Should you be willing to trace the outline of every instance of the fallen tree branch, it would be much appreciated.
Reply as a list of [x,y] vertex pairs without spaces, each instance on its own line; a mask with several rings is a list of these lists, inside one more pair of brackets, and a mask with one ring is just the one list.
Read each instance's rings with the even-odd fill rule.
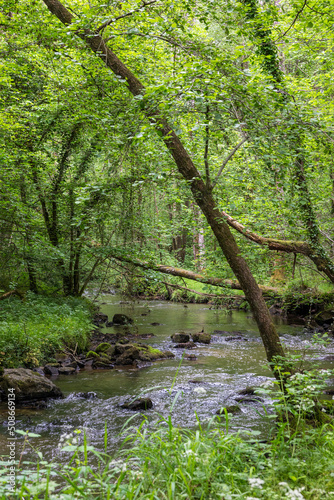
[[272,238],[264,237],[247,229],[240,223],[222,210],[222,214],[228,225],[236,230],[249,240],[266,247],[271,250],[289,253],[300,254],[307,256],[316,266],[317,270],[321,273],[324,273],[333,284],[334,282],[334,266],[329,264],[325,256],[320,255],[309,243],[303,241],[281,240]]
[[[175,284],[168,282],[162,281],[163,284],[170,287],[179,289],[202,296],[214,298],[223,298],[227,296],[220,294],[213,294],[201,292],[195,290],[187,287]],[[236,296],[239,298],[243,298],[243,296]]]
[[7,292],[0,296],[0,300],[5,300],[5,299],[15,295],[19,297],[22,301],[24,298],[24,294],[23,294],[17,290],[12,290],[8,292]]
[[[206,276],[184,269],[175,267],[156,264],[149,262],[136,259],[122,253],[116,249],[106,249],[109,257],[128,263],[141,268],[179,277],[199,282],[204,284],[237,290],[242,290],[242,288],[238,281]],[[278,294],[278,289],[274,287],[263,286],[259,285],[263,293]]]

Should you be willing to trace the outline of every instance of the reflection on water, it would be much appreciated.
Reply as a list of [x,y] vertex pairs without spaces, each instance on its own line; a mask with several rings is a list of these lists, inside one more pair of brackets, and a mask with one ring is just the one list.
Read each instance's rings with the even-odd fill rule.
[[[65,399],[51,402],[46,410],[17,410],[17,428],[41,434],[40,438],[33,440],[39,448],[49,457],[58,453],[57,446],[61,435],[79,428],[85,430],[90,440],[97,446],[103,447],[103,434],[106,421],[108,427],[109,451],[116,450],[122,440],[119,433],[128,418],[134,416],[130,423],[137,426],[144,417],[119,408],[119,404],[132,397],[145,393],[153,400],[153,409],[146,412],[147,424],[152,427],[162,416],[167,418],[173,401],[178,398],[172,412],[172,423],[184,427],[193,427],[197,425],[196,415],[204,423],[210,419],[221,406],[233,403],[233,398],[239,390],[248,386],[261,384],[271,378],[271,372],[265,365],[265,353],[251,314],[235,311],[231,313],[202,304],[188,304],[186,308],[182,304],[154,301],[139,301],[122,304],[119,297],[106,295],[102,299],[101,312],[108,314],[110,321],[115,313],[127,314],[134,319],[135,327],[139,334],[154,333],[153,337],[142,341],[164,350],[172,350],[176,359],[160,361],[140,369],[120,368],[108,371],[82,371],[73,376],[61,376],[54,380],[65,394]],[[247,340],[226,342],[223,334],[214,334],[210,345],[200,346],[190,352],[198,357],[196,361],[183,359],[179,369],[183,349],[174,349],[170,336],[178,330],[193,333],[203,330],[209,333],[216,331],[241,332]],[[242,412],[232,417],[230,425],[231,430],[253,428],[264,430],[264,406],[269,407],[271,402],[267,399],[262,402],[241,404]],[[277,326],[280,333],[291,348],[303,349],[309,345],[308,337],[301,332],[301,327],[289,326],[279,319]],[[6,408],[0,409],[0,419],[3,423],[0,429],[0,452],[5,454],[7,446],[6,419]],[[76,392],[96,391],[97,398],[88,400],[77,397]],[[102,329],[110,333],[119,331],[120,327]],[[320,352],[324,355],[324,348],[319,348]],[[311,356],[317,356],[313,348]],[[325,354],[332,351],[327,349]]]

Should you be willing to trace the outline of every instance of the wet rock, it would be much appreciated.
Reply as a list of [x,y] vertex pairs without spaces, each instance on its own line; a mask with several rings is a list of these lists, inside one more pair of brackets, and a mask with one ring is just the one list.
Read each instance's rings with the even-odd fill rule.
[[182,343],[181,343],[174,345],[174,348],[178,348],[189,349],[197,348],[196,344],[194,342],[188,341],[190,342]]
[[190,361],[195,361],[197,360],[197,356],[194,354],[189,354],[185,356],[185,360],[186,359]]
[[189,380],[188,383],[194,384],[198,384],[205,383],[201,380]]
[[114,368],[114,364],[110,363],[110,361],[102,360],[96,360],[98,361],[94,361],[93,366],[94,369],[107,369],[109,370]]
[[152,326],[161,326],[162,324],[158,322],[153,322],[149,324]]
[[76,371],[77,370],[73,367],[72,367],[66,366],[68,367],[60,367],[58,370],[60,375],[70,375],[75,373]]
[[154,348],[146,344],[140,343],[130,344],[124,345],[120,344],[116,344],[115,348],[116,364],[119,365],[134,364],[138,360],[145,362],[156,361],[154,360],[170,357],[174,357],[173,353],[168,351],[164,352]]
[[323,359],[327,361],[334,361],[334,355],[328,355],[323,358]]
[[255,388],[251,386],[247,386],[246,388],[239,391],[238,392],[237,394],[240,395],[254,395],[255,393],[256,388]]
[[218,330],[214,330],[213,333],[214,334],[227,335],[225,336],[241,337],[243,334],[241,332],[237,331],[228,331]]
[[124,314],[115,314],[112,321],[114,325],[126,325],[131,324],[133,323],[133,319]]
[[52,381],[36,372],[28,369],[20,368],[15,369],[5,369],[3,375],[0,380],[0,388],[7,394],[9,388],[14,388],[16,400],[18,403],[29,400],[38,400],[50,398],[62,398],[63,396],[61,391]]
[[129,338],[125,337],[118,340],[119,345],[120,344],[128,344],[129,342]]
[[140,354],[139,349],[133,346],[128,346],[128,347],[116,360],[116,365],[130,365],[134,364],[134,362],[140,358]]
[[175,354],[170,351],[162,351],[164,359],[165,358],[174,358],[175,356]]
[[133,401],[124,403],[121,407],[121,408],[130,410],[134,411],[145,410],[152,408],[153,406],[152,400],[149,398],[139,398]]
[[241,336],[227,336],[229,337],[225,337],[224,339],[226,342],[235,341],[247,341],[249,340]]
[[47,408],[47,401],[45,400],[33,400],[29,401],[24,401],[19,405],[23,408],[38,410]]
[[115,357],[115,346],[110,346],[105,352],[105,354],[111,358]]
[[224,416],[225,414],[224,409],[228,412],[226,413],[235,414],[241,413],[241,409],[240,406],[235,404],[236,405],[228,405],[221,408],[216,412],[217,415],[221,415]]
[[52,376],[58,376],[59,374],[59,369],[51,365],[45,365],[44,369],[44,373],[47,375]]
[[90,358],[94,359],[99,358],[99,354],[94,351],[90,350],[91,351],[88,351],[86,355],[87,359],[91,359]]
[[77,396],[86,399],[93,399],[97,397],[97,394],[95,392],[89,391],[91,392],[81,392],[77,393]]
[[236,396],[234,399],[239,402],[244,403],[258,402],[262,402],[264,401],[262,397],[254,395],[255,396],[248,396],[250,397],[244,396]]
[[106,342],[100,344],[95,348],[95,352],[97,353],[101,353],[105,352],[110,348],[112,347],[110,343]]
[[180,343],[185,343],[189,342],[190,338],[190,335],[183,332],[179,332],[181,333],[174,333],[171,337],[172,341],[179,344]]
[[[38,373],[43,376],[45,375],[44,370],[44,368],[42,367],[37,367],[32,370],[37,373]],[[0,375],[1,377],[1,372]]]
[[113,326],[114,325],[113,321],[108,322],[108,320],[105,325],[105,327],[107,327],[108,328]]
[[193,342],[196,342],[206,344],[210,344],[211,340],[211,334],[210,334],[202,332],[198,333],[192,334],[192,338]]
[[78,366],[76,361],[67,360],[69,361],[65,362],[64,362],[62,366],[67,367],[74,368],[76,370]]
[[92,321],[94,325],[99,326],[105,324],[108,320],[108,316],[104,314],[100,313],[96,313]]

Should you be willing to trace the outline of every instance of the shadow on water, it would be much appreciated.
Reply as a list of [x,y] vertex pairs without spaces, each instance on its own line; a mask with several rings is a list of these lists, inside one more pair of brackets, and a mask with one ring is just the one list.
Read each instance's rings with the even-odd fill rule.
[[[179,427],[193,427],[197,426],[196,413],[202,424],[209,421],[221,406],[235,403],[234,396],[247,386],[257,386],[273,379],[266,363],[265,353],[251,314],[237,311],[229,312],[201,304],[184,304],[155,301],[138,301],[124,304],[117,296],[104,295],[102,299],[101,312],[108,315],[110,321],[115,313],[123,313],[133,318],[139,334],[155,334],[151,338],[141,341],[163,350],[171,350],[175,355],[174,359],[159,361],[140,369],[122,368],[105,371],[100,370],[82,371],[72,376],[60,376],[54,380],[64,393],[66,399],[50,402],[47,409],[41,411],[17,409],[17,428],[41,434],[40,438],[36,439],[36,445],[49,457],[59,454],[57,448],[61,435],[73,432],[77,428],[85,430],[89,439],[95,446],[103,448],[104,427],[107,422],[109,441],[109,451],[113,452],[118,448],[123,438],[118,434],[129,417],[133,416],[132,425],[139,425],[144,417],[119,408],[124,401],[144,393],[153,400],[153,408],[145,412],[148,426],[153,427],[162,415],[165,419],[169,415],[172,402],[178,393],[178,399],[172,411],[172,422]],[[270,399],[265,399],[261,402],[240,403],[241,413],[231,417],[230,430],[251,429],[265,431],[264,408],[270,411]],[[187,353],[196,354],[196,361],[183,359],[175,381],[176,374],[183,353],[183,349],[176,349],[170,337],[174,333],[180,331],[195,333],[202,330],[213,335],[210,345],[201,345]],[[302,350],[309,345],[309,337],[298,327],[287,325],[281,318],[275,319],[280,334],[290,348]],[[0,431],[0,450],[5,453],[7,436],[6,429],[6,408],[1,408],[0,415],[3,424]],[[75,393],[94,391],[98,397],[89,400],[78,397]],[[236,336],[238,331],[243,339],[226,341],[226,336]],[[102,332],[115,333],[118,328],[103,328]],[[313,357],[319,355],[319,350],[310,352]],[[327,348],[326,354],[332,351]],[[226,333],[213,333],[218,331]]]

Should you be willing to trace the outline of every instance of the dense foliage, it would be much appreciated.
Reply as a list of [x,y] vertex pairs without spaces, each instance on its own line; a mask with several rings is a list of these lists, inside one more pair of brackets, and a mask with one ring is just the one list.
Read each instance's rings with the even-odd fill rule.
[[[205,269],[208,274],[229,278],[233,276],[208,226],[152,124],[146,118],[144,109],[156,107],[169,122],[190,153],[198,169],[214,191],[219,208],[249,229],[262,236],[287,241],[305,241],[319,257],[317,262],[295,250],[276,254],[237,233],[238,244],[260,283],[283,282],[298,273],[320,283],[320,273],[331,281],[333,245],[332,223],[333,213],[332,106],[333,40],[330,16],[332,2],[324,1],[316,8],[307,4],[246,1],[237,3],[184,1],[176,4],[169,0],[149,2],[65,3],[76,16],[72,27],[62,26],[41,1],[34,2],[6,0],[1,7],[0,46],[1,68],[1,135],[0,232],[1,285],[5,291],[17,286],[35,291],[54,291],[62,287],[65,294],[80,295],[91,278],[105,276],[120,260],[110,259],[110,249],[165,264],[180,262],[189,269]],[[99,62],[76,35],[79,29],[98,30],[146,87],[145,98],[130,98],[124,83]]]
[[75,298],[61,299],[55,299],[36,297],[28,293],[23,305],[19,299],[0,302],[0,366],[11,368],[22,365],[28,368],[33,368],[53,359],[56,353],[67,348],[78,351],[87,347],[90,332],[92,328],[91,321],[91,308],[87,302],[82,299]]

